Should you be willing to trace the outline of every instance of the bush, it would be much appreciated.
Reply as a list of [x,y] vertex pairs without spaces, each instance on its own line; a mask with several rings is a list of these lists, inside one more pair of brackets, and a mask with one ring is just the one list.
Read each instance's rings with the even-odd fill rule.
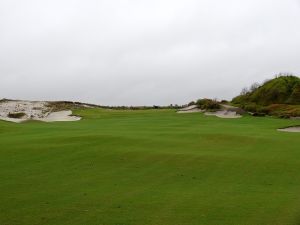
[[288,103],[293,104],[300,104],[300,84],[299,84],[295,86],[291,95],[288,101]]
[[196,104],[200,109],[211,110],[217,110],[221,108],[220,104],[215,100],[209,99],[201,99],[197,100]]
[[8,115],[9,118],[13,118],[17,119],[24,118],[22,117],[26,116],[26,114],[22,112],[11,113],[11,111]]
[[226,100],[221,100],[221,103],[224,104],[228,104],[230,102]]
[[259,111],[257,110],[258,106],[256,104],[252,103],[252,104],[243,105],[242,107],[245,111],[252,112],[254,112],[252,113]]
[[258,117],[263,117],[267,115],[265,113],[261,113],[255,112],[257,113],[253,113],[253,116]]
[[188,102],[188,106],[191,106],[197,104],[193,101],[192,100],[189,104]]

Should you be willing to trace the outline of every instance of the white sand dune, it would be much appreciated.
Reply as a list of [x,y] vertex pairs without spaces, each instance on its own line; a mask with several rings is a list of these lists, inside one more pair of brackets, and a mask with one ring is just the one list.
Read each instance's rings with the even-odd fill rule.
[[[3,120],[11,122],[20,123],[29,120],[34,120],[47,122],[66,121],[77,121],[81,119],[80,117],[72,116],[72,111],[70,110],[67,111],[51,112],[52,109],[49,107],[47,102],[43,101],[27,101],[11,100],[6,101],[0,101],[0,120]],[[16,113],[23,113],[24,115],[20,118],[13,118],[9,115]]]

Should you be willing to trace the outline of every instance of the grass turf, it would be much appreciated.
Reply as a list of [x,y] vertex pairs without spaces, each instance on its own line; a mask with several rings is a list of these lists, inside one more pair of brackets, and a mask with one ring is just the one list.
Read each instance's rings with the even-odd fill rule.
[[82,121],[53,123],[31,122],[16,124],[0,121],[0,225],[65,225],[207,225],[300,225],[300,134],[275,131],[277,128],[294,125],[297,121],[268,118],[245,117],[240,119],[222,119],[195,114],[177,114],[170,110],[120,111],[92,109],[87,109],[74,112],[85,117]]

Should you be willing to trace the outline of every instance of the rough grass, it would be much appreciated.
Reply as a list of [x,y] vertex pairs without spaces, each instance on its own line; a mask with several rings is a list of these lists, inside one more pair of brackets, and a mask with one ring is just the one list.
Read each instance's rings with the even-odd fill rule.
[[300,105],[295,105],[277,104],[273,104],[269,106],[268,105],[267,109],[270,113],[272,115],[282,117],[299,117],[300,115]]
[[74,111],[85,118],[81,121],[53,123],[29,122],[22,124],[16,124],[0,121],[0,224],[7,225],[62,225],[66,224],[79,225],[209,225],[295,225],[300,223],[300,133],[281,133],[275,129],[298,124],[300,122],[280,119],[246,117],[239,119],[226,120],[213,117],[206,117],[200,114],[178,114],[169,110],[122,111],[91,109]]
[[247,111],[259,114],[268,115],[274,116],[282,118],[299,117],[300,117],[300,105],[279,104],[272,104],[268,106],[261,106],[254,104],[247,104],[249,105],[244,105],[243,108]]
[[48,103],[47,101],[47,106],[50,110],[50,111],[54,112],[66,110],[77,109],[81,107],[82,107],[82,106],[73,102],[67,101],[49,101]]

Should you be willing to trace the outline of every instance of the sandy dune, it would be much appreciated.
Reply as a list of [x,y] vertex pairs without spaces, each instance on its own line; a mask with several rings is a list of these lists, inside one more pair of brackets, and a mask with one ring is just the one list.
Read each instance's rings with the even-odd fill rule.
[[[72,111],[66,111],[52,112],[51,106],[49,107],[47,102],[43,101],[28,101],[10,100],[5,101],[0,101],[0,120],[4,120],[6,121],[18,123],[23,122],[29,120],[35,120],[47,122],[64,121],[75,121],[80,120],[80,117],[71,116]],[[24,115],[19,118],[14,118],[9,114],[14,114],[17,113],[23,113]]]

